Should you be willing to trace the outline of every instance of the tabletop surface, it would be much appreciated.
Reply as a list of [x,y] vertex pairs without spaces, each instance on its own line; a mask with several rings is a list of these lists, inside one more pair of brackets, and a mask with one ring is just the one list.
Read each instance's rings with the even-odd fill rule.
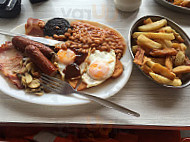
[[[110,100],[127,107],[140,113],[142,117],[138,118],[132,117],[113,110],[108,109],[92,103],[78,107],[50,107],[26,103],[10,97],[4,94],[0,93],[0,123],[18,122],[23,123],[55,123],[68,124],[72,123],[81,124],[106,124],[129,125],[143,125],[166,126],[190,126],[190,115],[189,111],[190,107],[190,87],[178,90],[164,88],[157,85],[142,75],[142,74],[134,65],[132,74],[128,82],[120,92],[109,99]],[[152,0],[143,0],[141,7],[138,11],[127,13],[122,12],[115,9],[113,0],[58,0],[48,0],[48,1],[32,5],[28,0],[22,0],[22,11],[18,18],[10,19],[0,19],[0,28],[6,30],[10,30],[16,26],[25,22],[28,17],[40,18],[59,17],[67,17],[87,19],[100,22],[111,26],[121,32],[127,40],[129,29],[134,21],[144,15],[160,15],[165,16],[173,20],[177,23],[181,25],[188,35],[190,35],[190,16],[182,13],[171,11],[159,5]]]

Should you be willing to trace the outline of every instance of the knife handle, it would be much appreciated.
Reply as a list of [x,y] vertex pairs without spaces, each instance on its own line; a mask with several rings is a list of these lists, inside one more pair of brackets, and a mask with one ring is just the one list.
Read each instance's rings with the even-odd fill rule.
[[7,36],[12,36],[10,37],[19,36],[25,37],[25,35],[21,34],[16,34],[11,32],[5,31],[1,29],[0,30],[0,34]]
[[63,42],[64,41],[59,41],[46,38],[42,37],[36,37],[22,34],[16,33],[16,34],[11,32],[5,31],[1,29],[0,30],[0,34],[7,36],[13,37],[16,36],[21,36],[34,41],[37,42],[50,46],[55,46],[57,44],[62,44]]

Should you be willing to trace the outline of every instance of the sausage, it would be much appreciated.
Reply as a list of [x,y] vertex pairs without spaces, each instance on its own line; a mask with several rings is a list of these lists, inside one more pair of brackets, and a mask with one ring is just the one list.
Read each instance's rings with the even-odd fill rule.
[[26,54],[37,67],[44,73],[51,76],[55,75],[57,71],[57,68],[48,60],[36,46],[32,45],[28,45],[27,47],[26,45],[25,52]]
[[51,58],[53,54],[51,54],[55,52],[50,48],[42,44],[31,40],[20,36],[15,36],[14,38],[13,36],[12,42],[16,49],[22,52],[25,52],[25,49],[27,45],[33,45],[37,47],[48,59],[52,59]]

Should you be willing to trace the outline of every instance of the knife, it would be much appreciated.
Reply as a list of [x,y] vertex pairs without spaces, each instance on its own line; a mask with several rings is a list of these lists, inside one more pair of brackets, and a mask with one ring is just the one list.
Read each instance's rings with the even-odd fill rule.
[[61,44],[65,42],[50,39],[42,37],[36,37],[23,34],[15,33],[10,32],[6,31],[0,29],[0,34],[3,35],[12,37],[17,36],[21,36],[28,39],[41,43],[49,46],[55,46],[57,44]]

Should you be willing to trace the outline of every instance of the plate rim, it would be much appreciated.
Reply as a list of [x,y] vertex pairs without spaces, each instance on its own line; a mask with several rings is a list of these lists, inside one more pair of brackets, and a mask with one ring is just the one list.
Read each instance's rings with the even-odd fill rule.
[[190,14],[190,8],[179,6],[173,4],[165,0],[155,0],[155,1],[165,7],[167,7],[174,11],[175,11],[175,10],[183,13]]

